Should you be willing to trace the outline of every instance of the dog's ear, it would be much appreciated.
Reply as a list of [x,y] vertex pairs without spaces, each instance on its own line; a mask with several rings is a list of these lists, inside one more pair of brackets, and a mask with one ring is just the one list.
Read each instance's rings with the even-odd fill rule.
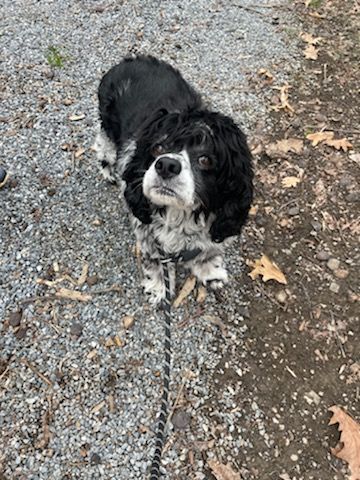
[[215,145],[216,155],[219,162],[217,173],[217,184],[218,190],[216,194],[215,209],[215,219],[210,229],[210,233],[213,241],[217,242],[221,242],[226,238],[231,236],[240,234],[242,227],[246,221],[253,197],[253,174],[251,154],[244,134],[229,117],[216,114],[215,121],[210,124],[213,134],[213,140]]
[[145,224],[150,224],[152,220],[151,215],[151,208],[148,199],[144,196],[142,186],[142,181],[144,174],[144,170],[140,156],[135,156],[128,164],[122,176],[122,178],[126,184],[124,196],[129,208],[135,217]]
[[126,201],[133,214],[144,224],[150,224],[152,220],[151,215],[151,206],[149,200],[144,196],[142,183],[145,172],[153,160],[150,156],[150,148],[159,129],[164,119],[168,112],[164,109],[159,109],[141,125],[136,135],[138,139],[136,151],[134,156],[127,165],[123,173],[122,178],[126,184],[124,195]]

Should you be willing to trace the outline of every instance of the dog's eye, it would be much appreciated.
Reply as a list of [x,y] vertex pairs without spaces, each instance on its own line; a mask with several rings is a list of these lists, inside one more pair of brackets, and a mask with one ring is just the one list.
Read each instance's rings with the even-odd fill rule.
[[212,168],[213,167],[213,163],[212,159],[208,157],[203,155],[198,158],[198,163],[201,168],[205,170],[208,170]]
[[154,157],[158,156],[164,153],[165,153],[165,149],[163,145],[159,144],[157,144],[152,148],[151,153]]

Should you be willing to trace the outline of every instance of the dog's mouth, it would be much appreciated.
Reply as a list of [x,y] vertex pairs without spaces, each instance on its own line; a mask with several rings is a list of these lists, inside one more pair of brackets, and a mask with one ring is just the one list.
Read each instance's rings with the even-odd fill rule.
[[172,189],[166,186],[157,186],[153,188],[154,190],[157,195],[174,197],[178,197],[177,193]]

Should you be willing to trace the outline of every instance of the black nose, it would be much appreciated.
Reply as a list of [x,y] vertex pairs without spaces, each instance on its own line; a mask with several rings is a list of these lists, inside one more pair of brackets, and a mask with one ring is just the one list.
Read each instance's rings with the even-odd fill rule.
[[162,157],[157,160],[155,164],[155,168],[158,174],[159,175],[164,179],[172,178],[173,177],[177,175],[181,172],[181,163],[177,160],[173,158],[169,157]]

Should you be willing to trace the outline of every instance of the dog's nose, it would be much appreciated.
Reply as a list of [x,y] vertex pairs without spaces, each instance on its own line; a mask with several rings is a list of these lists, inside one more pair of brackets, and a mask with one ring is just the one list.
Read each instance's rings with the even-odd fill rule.
[[164,179],[172,178],[173,177],[177,175],[181,172],[181,163],[177,160],[173,158],[169,157],[162,157],[157,160],[155,164],[155,168],[159,176],[160,176]]

